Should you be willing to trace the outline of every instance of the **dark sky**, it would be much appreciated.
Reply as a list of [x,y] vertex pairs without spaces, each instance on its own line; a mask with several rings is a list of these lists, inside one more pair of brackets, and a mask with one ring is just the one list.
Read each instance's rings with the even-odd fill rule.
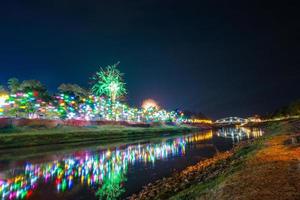
[[168,0],[109,0],[81,1],[77,0],[21,1],[9,0],[0,2],[0,66],[1,70],[0,83],[5,85],[7,78],[14,77],[21,79],[37,79],[48,86],[50,91],[55,91],[60,83],[75,83],[87,87],[89,78],[99,67],[120,61],[120,70],[124,72],[129,93],[128,100],[131,105],[139,105],[144,98],[154,98],[164,107],[170,109],[180,108],[200,111],[214,118],[237,115],[244,116],[271,111],[300,97],[300,55],[300,7],[298,1],[277,1],[250,0],[225,1],[211,0],[184,1]]

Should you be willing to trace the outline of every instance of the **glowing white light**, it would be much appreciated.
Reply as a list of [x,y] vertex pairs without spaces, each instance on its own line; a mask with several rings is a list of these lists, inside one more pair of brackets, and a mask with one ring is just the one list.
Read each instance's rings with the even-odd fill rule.
[[159,107],[156,101],[152,99],[147,99],[145,100],[144,100],[142,104],[142,108],[147,109],[151,108],[155,108],[159,109]]
[[117,83],[116,82],[112,82],[109,86],[109,90],[113,93],[116,93],[119,89],[119,87]]
[[6,105],[7,105],[6,100],[9,98],[8,95],[1,95],[0,98],[0,107]]

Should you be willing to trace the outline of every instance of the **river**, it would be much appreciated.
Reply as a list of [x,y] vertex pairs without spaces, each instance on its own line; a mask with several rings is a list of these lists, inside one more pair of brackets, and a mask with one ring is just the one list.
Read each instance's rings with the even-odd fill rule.
[[158,179],[169,176],[176,171],[179,171],[202,160],[212,157],[218,152],[222,152],[231,149],[235,143],[246,139],[259,137],[264,133],[259,129],[235,128],[223,128],[218,130],[213,130],[196,133],[187,134],[182,136],[172,137],[168,134],[163,138],[136,143],[105,147],[95,145],[91,147],[73,150],[53,152],[42,155],[20,158],[16,160],[0,160],[0,198],[5,199],[36,199],[53,200],[57,199],[61,200],[70,199],[123,199],[141,190],[143,186]]

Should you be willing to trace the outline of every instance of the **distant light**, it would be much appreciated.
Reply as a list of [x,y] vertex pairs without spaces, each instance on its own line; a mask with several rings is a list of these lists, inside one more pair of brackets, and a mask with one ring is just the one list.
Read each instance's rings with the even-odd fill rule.
[[6,105],[6,101],[9,97],[9,96],[5,94],[6,95],[0,95],[0,106],[2,106]]
[[153,108],[159,109],[159,107],[156,101],[152,99],[148,99],[144,100],[142,104],[142,108],[146,109]]

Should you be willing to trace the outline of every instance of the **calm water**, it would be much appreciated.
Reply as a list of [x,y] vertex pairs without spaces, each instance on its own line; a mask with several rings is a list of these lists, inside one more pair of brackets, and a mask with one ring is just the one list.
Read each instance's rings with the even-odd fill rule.
[[0,198],[5,199],[43,199],[47,200],[64,199],[123,199],[142,189],[142,186],[180,170],[201,160],[212,157],[217,152],[221,152],[231,149],[234,143],[250,138],[262,136],[262,130],[256,129],[251,130],[243,128],[225,128],[215,131],[209,131],[170,138],[163,138],[153,141],[148,141],[127,145],[111,147],[107,148],[103,147],[84,148],[80,150],[47,154],[47,156],[38,156],[27,159],[26,158],[16,161],[0,161]]

